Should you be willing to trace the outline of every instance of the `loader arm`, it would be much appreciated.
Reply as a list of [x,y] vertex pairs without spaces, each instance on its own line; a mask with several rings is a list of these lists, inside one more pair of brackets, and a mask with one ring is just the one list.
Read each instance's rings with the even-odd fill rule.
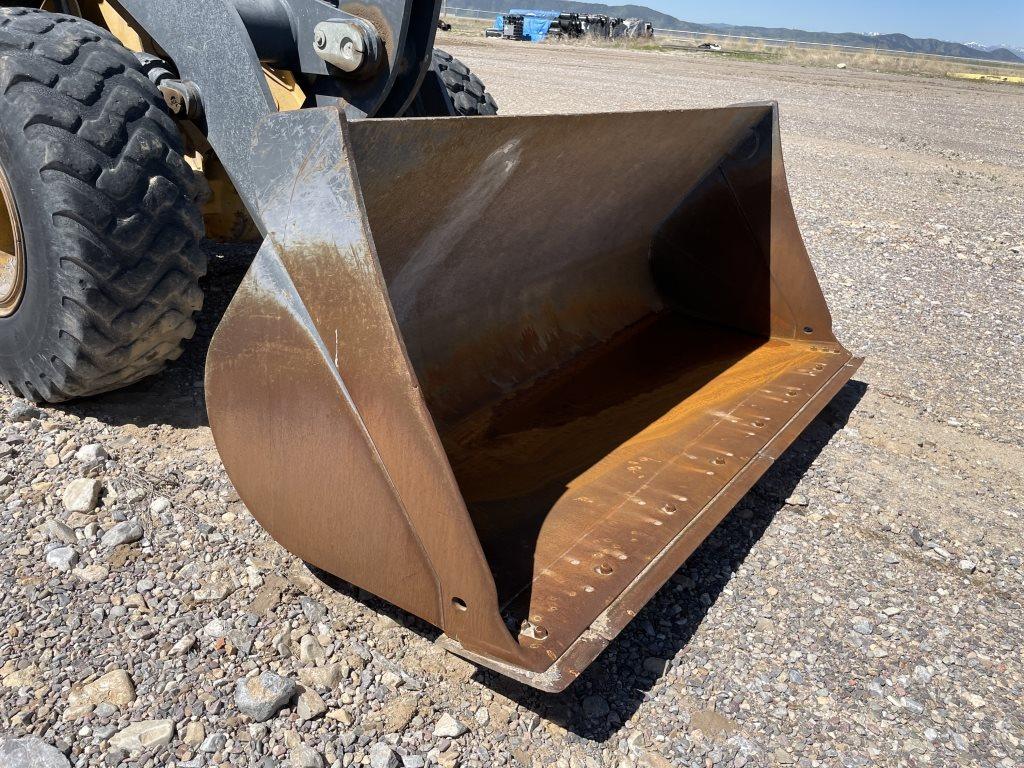
[[[301,73],[317,106],[337,106],[349,117],[400,115],[414,98],[429,64],[440,0],[383,0],[337,7],[322,0],[180,0],[174,3],[157,3],[146,0],[118,0],[120,6],[173,63],[181,80],[195,88],[201,100],[203,130],[257,227],[263,232],[263,183],[256,177],[249,158],[257,125],[277,108],[263,72],[263,64]],[[318,30],[352,20],[363,26],[367,44],[379,52],[370,72],[346,73],[318,54]],[[344,7],[358,8],[359,14],[345,12]],[[196,45],[197,39],[211,44]]]

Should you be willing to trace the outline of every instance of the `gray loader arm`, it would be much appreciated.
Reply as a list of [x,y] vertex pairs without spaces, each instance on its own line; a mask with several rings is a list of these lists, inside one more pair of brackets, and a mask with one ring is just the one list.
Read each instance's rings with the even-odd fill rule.
[[437,0],[375,0],[359,4],[361,18],[321,0],[178,0],[174,4],[144,0],[120,0],[124,9],[172,59],[180,78],[200,98],[207,137],[261,232],[266,229],[262,220],[259,181],[250,162],[253,133],[259,121],[276,110],[262,70],[262,64],[289,69],[309,80],[315,106],[339,105],[350,118],[400,115],[413,99],[428,68],[439,6]]

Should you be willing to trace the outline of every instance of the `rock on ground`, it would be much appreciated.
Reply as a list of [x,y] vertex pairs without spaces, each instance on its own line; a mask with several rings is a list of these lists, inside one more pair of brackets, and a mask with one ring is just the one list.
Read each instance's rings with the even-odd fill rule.
[[214,754],[225,748],[227,741],[227,735],[224,733],[213,733],[206,737],[198,747],[198,751],[207,754]]
[[47,564],[59,571],[64,572],[70,571],[79,560],[79,553],[73,547],[67,546],[53,548],[47,552],[46,559]]
[[23,423],[42,416],[40,409],[25,401],[16,399],[11,402],[7,412],[7,419],[12,423]]
[[407,727],[416,714],[418,705],[418,696],[414,694],[406,694],[398,697],[383,707],[381,711],[382,723],[385,733],[399,733]]
[[123,707],[135,701],[136,697],[136,691],[131,676],[124,670],[114,670],[91,682],[71,689],[68,699],[70,706],[78,706],[84,703],[99,704],[110,704],[117,707]]
[[94,478],[80,478],[70,481],[62,494],[62,500],[64,507],[68,512],[77,513],[89,513],[94,511],[97,505],[102,487],[101,482]]
[[294,749],[289,756],[288,768],[324,768],[324,762],[323,757],[315,750],[306,746],[301,746]]
[[70,763],[64,754],[53,746],[34,736],[19,738],[0,738],[0,765],[4,768],[70,768]]
[[322,697],[315,691],[311,689],[304,689],[300,694],[297,700],[296,709],[297,718],[302,721],[313,720],[323,715],[327,712],[327,706]]
[[175,725],[173,720],[162,719],[145,721],[134,723],[113,735],[110,739],[111,746],[130,753],[156,749],[168,745],[175,734]]
[[315,688],[330,689],[338,685],[347,675],[350,668],[346,663],[334,663],[317,667],[308,667],[300,669],[298,673],[300,682],[307,686]]
[[105,460],[110,457],[105,448],[100,443],[92,443],[83,446],[76,451],[75,458],[79,461],[85,463],[96,462]]
[[185,727],[184,732],[181,737],[182,741],[190,746],[197,747],[203,743],[206,738],[206,733],[204,725],[200,722],[196,721],[190,721]]
[[136,521],[125,521],[118,523],[104,533],[101,542],[104,547],[111,548],[124,544],[134,543],[143,538],[143,529]]
[[292,680],[269,672],[263,672],[258,676],[239,680],[236,685],[235,694],[235,703],[240,711],[257,722],[265,721],[275,716],[280,709],[287,705],[297,689],[296,683]]
[[598,718],[606,716],[610,710],[608,703],[602,696],[594,695],[583,698],[582,705],[583,713],[590,718]]
[[468,732],[468,727],[448,713],[444,713],[437,722],[433,732],[435,738],[447,737],[450,738],[456,738]]
[[377,742],[370,747],[369,754],[369,763],[372,768],[397,768],[400,764],[400,760],[398,756],[388,744],[381,742]]

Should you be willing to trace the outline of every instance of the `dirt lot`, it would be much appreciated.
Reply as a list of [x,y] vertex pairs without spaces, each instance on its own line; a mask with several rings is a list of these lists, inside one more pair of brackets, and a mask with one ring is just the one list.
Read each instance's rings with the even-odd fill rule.
[[[245,268],[250,251],[212,246],[207,305],[196,338],[166,376],[90,401],[26,413],[5,394],[0,452],[0,736],[36,734],[68,754],[72,765],[249,766],[397,765],[652,766],[1018,766],[1024,763],[1024,613],[1024,330],[1024,89],[843,71],[724,61],[701,54],[627,52],[579,46],[534,46],[441,35],[440,43],[484,78],[504,114],[697,107],[778,99],[793,201],[842,342],[868,360],[854,379],[601,658],[564,695],[546,696],[481,671],[435,648],[429,628],[356,590],[326,590],[263,533],[237,500],[215,452],[203,409],[202,361],[210,333]],[[240,714],[233,695],[239,678],[269,669],[319,692],[260,725]],[[96,514],[67,514],[60,499],[72,479],[100,479],[104,492]],[[116,522],[139,523],[143,538],[109,549],[100,539]],[[132,682],[104,694],[88,683],[121,669]],[[152,721],[150,747],[134,746],[123,729]],[[338,676],[326,686],[310,682],[308,669],[330,663]],[[79,560],[60,571],[54,549],[71,547]],[[448,715],[464,727],[435,728]]]

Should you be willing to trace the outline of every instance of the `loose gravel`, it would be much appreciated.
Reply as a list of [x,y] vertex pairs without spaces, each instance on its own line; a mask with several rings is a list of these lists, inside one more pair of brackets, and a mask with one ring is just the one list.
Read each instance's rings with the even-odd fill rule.
[[204,418],[202,364],[210,333],[251,258],[251,249],[208,245],[207,303],[196,339],[165,375],[89,401],[37,409],[3,394],[0,401],[0,754],[11,766],[354,766],[559,766],[999,766],[1022,765],[1024,538],[1024,289],[1024,144],[1024,89],[718,60],[709,56],[502,43],[451,37],[442,44],[482,76],[505,113],[709,106],[772,98],[780,100],[793,199],[842,342],[868,359],[862,370],[613,644],[565,694],[553,696],[526,689],[437,649],[432,628],[354,587],[329,588],[272,541],[250,517],[225,475]]

